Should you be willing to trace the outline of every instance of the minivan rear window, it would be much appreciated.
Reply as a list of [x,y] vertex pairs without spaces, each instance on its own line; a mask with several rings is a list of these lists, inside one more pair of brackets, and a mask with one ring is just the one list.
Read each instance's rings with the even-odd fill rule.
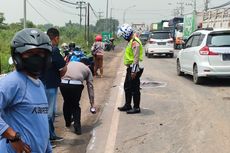
[[208,46],[218,47],[225,46],[230,46],[230,33],[226,34],[220,34],[210,35],[208,38],[207,42]]
[[148,40],[149,34],[142,34],[138,37],[143,38],[147,38]]
[[157,32],[152,34],[151,34],[150,38],[157,39],[170,39],[171,37],[170,38],[170,33],[166,32]]

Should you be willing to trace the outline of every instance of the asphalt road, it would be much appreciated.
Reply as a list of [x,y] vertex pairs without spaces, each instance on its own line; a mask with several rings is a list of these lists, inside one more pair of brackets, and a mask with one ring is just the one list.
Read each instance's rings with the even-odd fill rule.
[[125,75],[125,68],[122,63],[122,48],[118,47],[116,52],[110,52],[106,53],[105,70],[105,77],[101,79],[95,77],[96,98],[96,102],[99,112],[95,115],[90,114],[88,109],[89,107],[87,95],[85,88],[82,100],[82,118],[83,134],[80,136],[75,135],[71,130],[67,132],[64,127],[63,118],[61,112],[62,99],[59,96],[59,110],[60,114],[55,124],[58,134],[64,137],[64,141],[57,144],[57,148],[54,149],[54,153],[143,153],[230,153],[230,98],[229,93],[230,79],[207,79],[203,85],[197,85],[193,84],[191,76],[180,77],[176,75],[176,58],[155,57],[151,58],[144,57],[143,65],[145,69],[141,79],[142,84],[141,109],[141,114],[130,115],[118,111],[116,108],[124,103],[123,83]]
[[141,79],[142,85],[141,114],[131,115],[117,111],[117,106],[123,104],[124,98],[122,87],[122,82],[124,78],[124,69],[120,68],[118,75],[114,83],[116,87],[110,91],[110,97],[99,119],[100,123],[93,129],[91,142],[88,144],[87,153],[175,153],[230,153],[230,98],[229,93],[230,79],[207,79],[203,85],[197,85],[193,84],[191,76],[180,77],[176,75],[176,58],[166,58],[162,57],[148,58],[145,57],[143,63],[145,68],[144,73]]

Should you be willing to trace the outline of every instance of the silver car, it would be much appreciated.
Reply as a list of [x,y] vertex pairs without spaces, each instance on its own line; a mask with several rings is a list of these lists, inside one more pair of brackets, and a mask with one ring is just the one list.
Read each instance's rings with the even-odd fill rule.
[[177,58],[177,75],[183,75],[184,73],[189,74],[193,76],[193,82],[200,85],[205,77],[223,77],[230,76],[230,29],[226,30],[221,29],[217,30],[210,29],[208,30],[200,30],[196,31],[189,37],[184,46],[182,50],[179,51]]
[[151,56],[158,55],[162,55],[172,57],[170,58],[174,57],[174,46],[173,39],[172,39],[170,31],[156,31],[151,34],[148,42],[145,46],[145,55],[150,58]]

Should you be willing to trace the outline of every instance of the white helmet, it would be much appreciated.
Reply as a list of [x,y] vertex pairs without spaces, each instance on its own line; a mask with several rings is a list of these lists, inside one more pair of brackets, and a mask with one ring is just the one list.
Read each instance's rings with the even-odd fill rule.
[[122,26],[118,28],[117,36],[119,37],[122,36],[125,40],[129,40],[132,34],[133,34],[133,30],[131,26],[128,24],[123,24]]
[[69,48],[67,43],[63,43],[61,46],[61,48],[65,50]]
[[67,43],[63,43],[61,46],[61,47],[65,48],[63,47],[68,47],[68,44]]

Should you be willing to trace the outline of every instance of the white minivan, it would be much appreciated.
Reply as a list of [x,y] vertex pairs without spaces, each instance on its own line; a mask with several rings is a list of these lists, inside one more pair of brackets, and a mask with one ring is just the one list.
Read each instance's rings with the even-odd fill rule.
[[179,51],[177,58],[177,74],[180,76],[184,74],[184,73],[189,74],[193,76],[193,82],[196,84],[200,84],[205,77],[226,77],[230,76],[230,29],[218,29],[214,30],[210,29],[208,30],[198,30],[193,33],[188,39],[184,45],[182,50]]
[[149,59],[152,56],[157,55],[161,55],[168,56],[172,58],[174,57],[174,46],[173,39],[172,39],[170,31],[156,31],[151,34],[148,42],[145,46],[145,54]]

